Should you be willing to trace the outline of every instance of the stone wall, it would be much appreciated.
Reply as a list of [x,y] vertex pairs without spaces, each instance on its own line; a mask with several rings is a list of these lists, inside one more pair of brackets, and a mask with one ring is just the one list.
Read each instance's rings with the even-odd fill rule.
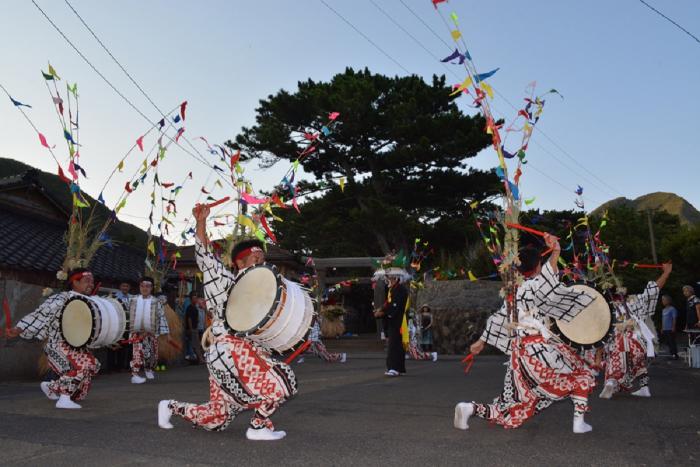
[[433,339],[436,351],[442,354],[465,354],[469,345],[479,337],[485,326],[486,319],[503,304],[499,294],[502,284],[498,281],[428,281],[418,293],[417,302],[419,306],[427,304],[431,307],[434,321],[433,328]]

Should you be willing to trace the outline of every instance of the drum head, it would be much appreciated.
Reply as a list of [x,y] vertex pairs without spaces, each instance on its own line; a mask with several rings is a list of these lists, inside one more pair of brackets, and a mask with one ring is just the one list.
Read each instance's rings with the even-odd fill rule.
[[230,293],[226,306],[226,322],[233,331],[240,332],[252,331],[267,320],[270,313],[274,310],[280,294],[280,285],[278,275],[268,266],[257,266],[248,270],[237,280]]
[[92,310],[86,302],[80,299],[72,299],[65,305],[61,319],[61,330],[64,338],[68,344],[74,347],[82,347],[89,341],[93,328],[93,321]]
[[595,288],[587,284],[577,283],[570,286],[572,289],[585,292],[595,298],[593,302],[579,313],[576,317],[569,322],[565,322],[561,320],[556,320],[555,330],[563,340],[572,346],[582,348],[590,348],[598,346],[603,342],[610,332],[612,327],[612,314],[610,306],[604,296]]

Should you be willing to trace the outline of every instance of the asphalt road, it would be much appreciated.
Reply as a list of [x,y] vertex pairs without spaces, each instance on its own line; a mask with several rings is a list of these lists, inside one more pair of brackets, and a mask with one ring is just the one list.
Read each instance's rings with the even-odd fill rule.
[[658,359],[651,369],[651,400],[622,395],[610,401],[593,398],[589,421],[595,429],[591,434],[575,435],[571,432],[572,407],[568,400],[554,405],[516,430],[506,430],[473,418],[470,430],[463,432],[452,428],[453,406],[460,400],[489,401],[499,393],[503,376],[503,357],[479,357],[469,375],[465,376],[457,359],[444,359],[436,363],[408,361],[408,375],[391,379],[384,377],[381,354],[351,354],[347,364],[328,364],[311,357],[296,367],[301,392],[272,418],[278,428],[288,431],[287,439],[275,442],[250,442],[244,438],[250,414],[242,413],[226,431],[214,433],[192,428],[185,422],[174,417],[175,430],[160,430],[156,423],[156,402],[168,398],[197,402],[207,400],[207,369],[202,366],[173,369],[157,375],[156,382],[131,386],[128,373],[100,375],[80,411],[56,410],[34,382],[0,383],[0,465],[99,465],[104,466],[131,465],[171,466],[176,465],[535,465],[700,465],[700,371],[684,368],[681,363]]

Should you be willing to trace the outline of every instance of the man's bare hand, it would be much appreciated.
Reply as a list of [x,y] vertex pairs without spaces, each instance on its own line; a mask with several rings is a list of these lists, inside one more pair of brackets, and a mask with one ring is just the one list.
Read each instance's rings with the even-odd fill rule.
[[13,327],[6,330],[6,337],[9,338],[14,338],[18,337],[21,333],[22,329],[17,327]]
[[485,346],[485,342],[482,340],[478,340],[470,346],[470,352],[475,355],[476,355],[480,354],[483,350]]
[[560,251],[560,245],[557,237],[552,235],[548,233],[545,233],[543,238],[547,248],[553,251]]
[[196,204],[193,210],[193,215],[196,221],[205,223],[210,213],[210,208],[205,204]]
[[662,269],[664,273],[669,274],[672,272],[672,262],[662,263]]

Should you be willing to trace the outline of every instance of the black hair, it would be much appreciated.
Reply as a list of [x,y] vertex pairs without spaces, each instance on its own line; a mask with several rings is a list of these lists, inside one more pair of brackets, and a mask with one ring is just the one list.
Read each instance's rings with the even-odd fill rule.
[[236,256],[243,251],[250,248],[255,247],[259,248],[264,249],[264,243],[257,239],[251,239],[249,240],[244,240],[236,244],[233,248],[231,254],[231,258],[235,261]]
[[92,272],[87,268],[80,267],[72,270],[68,272],[67,277],[66,284],[66,288],[68,291],[72,290],[72,282],[71,277],[77,274],[87,272]]
[[520,248],[518,255],[520,261],[520,265],[518,269],[521,273],[525,275],[534,271],[541,262],[541,253],[540,249],[533,245],[527,245],[527,246]]
[[196,292],[198,291],[192,290],[188,295],[191,300],[193,296],[198,296],[200,295]]
[[139,281],[139,285],[143,282],[149,282],[153,285],[155,285],[155,282],[153,278],[147,276],[143,276]]

